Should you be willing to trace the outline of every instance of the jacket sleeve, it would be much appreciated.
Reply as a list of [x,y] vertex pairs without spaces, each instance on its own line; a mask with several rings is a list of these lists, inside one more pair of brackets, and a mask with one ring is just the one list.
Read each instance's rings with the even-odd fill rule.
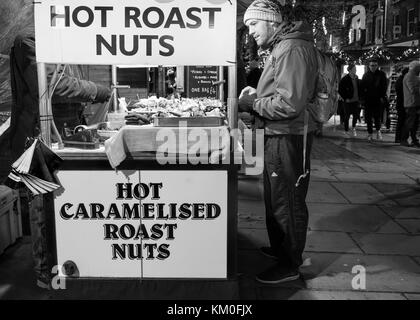
[[[55,88],[53,94],[53,99],[56,100],[70,102],[74,103],[83,102],[92,102],[95,100],[97,93],[97,88],[96,84],[90,81],[78,79],[77,77],[71,76],[64,71],[58,74],[56,82],[51,84]],[[56,66],[52,65],[48,65],[47,70],[48,78],[50,82],[56,68]]]
[[408,90],[409,94],[414,96],[418,95],[418,91],[417,93],[416,91],[420,90],[419,83],[420,85],[420,83],[417,79],[417,77],[411,77],[407,75],[406,75],[403,80],[406,89]]
[[307,104],[310,99],[314,89],[315,81],[312,86],[308,86],[308,81],[314,77],[314,71],[304,67],[308,60],[303,51],[298,49],[293,49],[278,57],[274,63],[275,95],[256,99],[253,108],[256,113],[262,117],[271,120],[291,119],[298,116]]

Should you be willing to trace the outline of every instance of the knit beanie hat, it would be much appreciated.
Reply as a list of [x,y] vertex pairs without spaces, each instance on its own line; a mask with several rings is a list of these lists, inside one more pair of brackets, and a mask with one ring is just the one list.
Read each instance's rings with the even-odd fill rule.
[[244,23],[246,24],[247,20],[252,19],[262,20],[281,23],[283,21],[282,16],[280,10],[280,6],[281,6],[279,2],[274,0],[254,0],[247,9],[244,15]]

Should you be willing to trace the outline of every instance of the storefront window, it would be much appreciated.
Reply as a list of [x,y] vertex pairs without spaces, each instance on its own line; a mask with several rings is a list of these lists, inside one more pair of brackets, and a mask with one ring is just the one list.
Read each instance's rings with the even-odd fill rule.
[[377,43],[381,43],[382,41],[382,16],[378,16],[377,18],[376,16],[375,34],[375,42]]
[[401,31],[400,16],[401,15],[397,14],[393,16],[393,38],[395,39],[399,39],[401,35]]
[[117,85],[120,86],[117,93],[118,97],[125,97],[127,98],[126,102],[135,101],[142,98],[147,98],[149,88],[148,87],[149,83],[148,78],[148,68],[139,67],[119,66],[116,71],[117,81]]
[[407,21],[407,36],[410,36],[414,34],[415,30],[415,9],[413,8],[408,10]]
[[372,42],[373,27],[373,23],[372,22],[368,22],[367,24],[366,33],[366,43],[368,44]]
[[119,85],[127,85],[131,87],[132,88],[147,88],[147,68],[118,68],[117,77],[117,81]]

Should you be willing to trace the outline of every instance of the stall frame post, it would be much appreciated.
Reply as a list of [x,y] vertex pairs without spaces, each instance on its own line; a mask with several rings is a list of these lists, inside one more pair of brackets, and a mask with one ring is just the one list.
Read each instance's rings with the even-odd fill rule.
[[51,131],[52,111],[48,89],[48,85],[46,67],[45,63],[39,62],[37,65],[38,89],[39,97],[39,111],[40,123],[41,137],[43,141],[47,146],[51,147]]
[[118,86],[117,77],[117,67],[116,65],[112,65],[112,69],[111,73],[112,77],[112,82],[113,100],[113,106],[112,110],[115,112],[117,112],[118,101],[117,98],[117,84]]
[[238,107],[237,90],[237,80],[236,76],[237,72],[237,65],[235,61],[234,65],[228,66],[228,97],[227,101],[228,105],[228,116],[229,126],[232,130],[238,128],[238,118],[237,111]]
[[224,68],[223,66],[219,66],[219,81],[222,85],[219,86],[219,99],[223,104],[224,98],[224,88],[223,84],[224,82]]

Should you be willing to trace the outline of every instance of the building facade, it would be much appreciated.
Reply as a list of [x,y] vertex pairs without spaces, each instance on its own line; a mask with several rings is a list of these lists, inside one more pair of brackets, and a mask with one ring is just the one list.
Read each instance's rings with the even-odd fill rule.
[[[362,24],[365,29],[358,30],[354,30],[350,33],[349,43],[342,49],[368,49],[379,46],[394,47],[414,47],[419,46],[420,30],[420,1],[416,0],[395,0],[365,1],[361,0],[359,5],[363,7],[364,13],[363,18],[366,21]],[[349,25],[350,29],[354,29],[354,23],[350,22]],[[359,17],[353,14],[350,19],[356,19]]]

